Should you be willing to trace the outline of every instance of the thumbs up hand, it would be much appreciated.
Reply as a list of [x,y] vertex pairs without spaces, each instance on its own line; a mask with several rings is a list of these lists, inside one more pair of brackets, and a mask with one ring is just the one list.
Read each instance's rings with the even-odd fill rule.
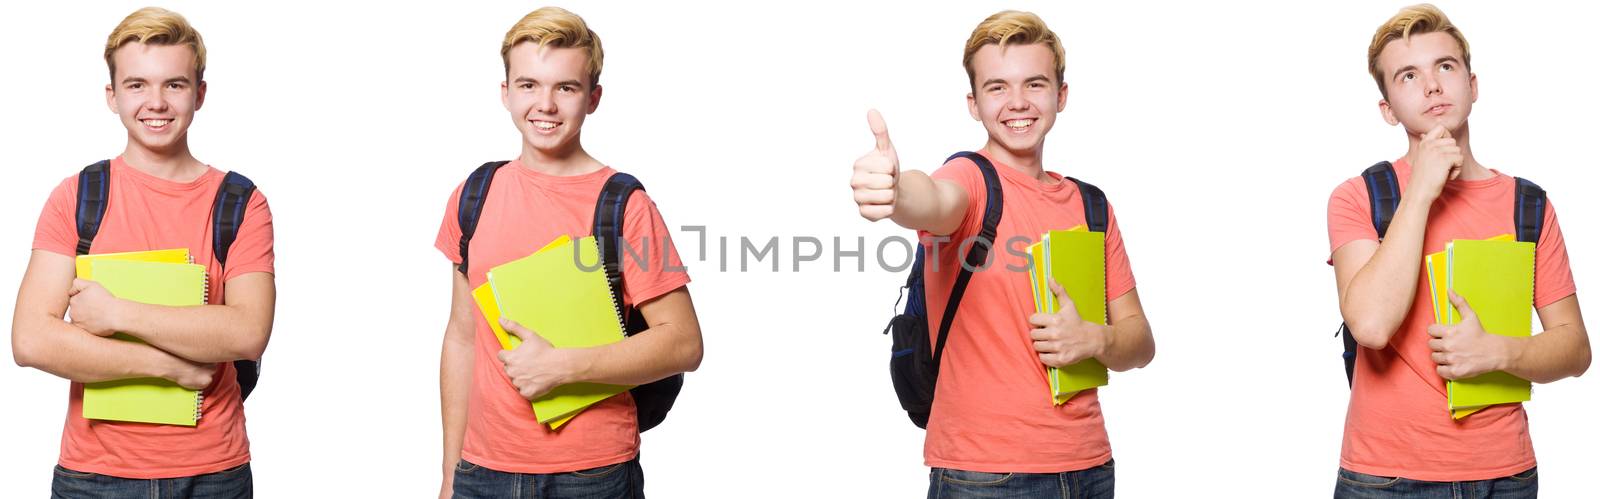
[[893,216],[896,197],[896,189],[899,171],[897,156],[889,137],[886,125],[880,114],[875,109],[868,112],[868,123],[876,142],[874,149],[854,162],[854,171],[851,181],[855,201],[858,205],[860,214],[869,221],[877,221]]

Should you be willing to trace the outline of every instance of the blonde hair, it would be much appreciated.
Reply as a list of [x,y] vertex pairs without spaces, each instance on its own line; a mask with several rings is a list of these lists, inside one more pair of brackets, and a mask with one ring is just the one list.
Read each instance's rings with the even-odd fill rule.
[[194,51],[194,66],[197,80],[203,80],[203,75],[206,65],[206,49],[200,33],[182,16],[175,12],[156,7],[145,7],[132,13],[122,20],[108,37],[104,54],[111,78],[115,79],[115,65],[112,54],[120,48],[131,43],[140,43],[152,45],[186,45]]
[[1368,55],[1369,73],[1373,76],[1383,95],[1387,98],[1385,78],[1380,72],[1377,61],[1380,53],[1389,43],[1399,40],[1409,41],[1409,36],[1439,32],[1446,33],[1456,41],[1461,48],[1463,57],[1462,64],[1471,72],[1471,55],[1469,45],[1461,32],[1446,16],[1440,9],[1430,4],[1418,4],[1403,8],[1377,29],[1369,46]]
[[1057,84],[1064,80],[1064,49],[1057,35],[1047,27],[1043,20],[1033,13],[1013,10],[1007,10],[991,15],[977,26],[966,43],[963,60],[963,65],[969,77],[969,83],[975,88],[975,75],[973,67],[973,58],[982,47],[991,44],[999,45],[1003,48],[1008,45],[1025,45],[1039,43],[1045,44],[1053,51]]
[[585,49],[588,57],[587,69],[589,73],[591,86],[597,85],[603,64],[604,55],[599,36],[588,28],[584,20],[576,14],[558,7],[543,7],[528,14],[516,23],[507,33],[502,44],[502,60],[508,73],[509,65],[508,53],[515,46],[524,42],[534,43],[541,47]]

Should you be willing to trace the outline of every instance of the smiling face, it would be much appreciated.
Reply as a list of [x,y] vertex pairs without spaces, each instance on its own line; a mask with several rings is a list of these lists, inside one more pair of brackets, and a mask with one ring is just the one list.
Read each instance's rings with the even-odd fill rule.
[[112,55],[114,63],[113,82],[106,87],[108,107],[119,116],[128,133],[130,147],[138,147],[155,154],[169,154],[186,147],[186,134],[195,113],[203,104],[206,86],[199,78],[196,66],[195,50],[186,45],[154,45],[135,42],[119,47]]
[[1050,47],[1041,43],[1018,45],[989,44],[979,49],[972,58],[974,90],[968,97],[969,111],[973,118],[982,122],[989,136],[989,143],[1016,158],[1040,158],[1045,136],[1052,127],[1057,114],[1064,108],[1068,87],[1058,79],[1054,53]]
[[525,145],[548,157],[564,157],[579,150],[580,131],[586,116],[597,109],[602,89],[591,82],[586,51],[582,49],[542,47],[533,42],[523,42],[507,51],[507,81],[502,83],[502,101],[523,137]]
[[1386,44],[1377,57],[1377,69],[1383,80],[1386,96],[1380,103],[1380,110],[1390,125],[1403,125],[1410,134],[1421,135],[1436,126],[1442,125],[1453,133],[1466,123],[1477,94],[1476,76],[1467,69],[1461,45],[1447,33],[1434,32],[1413,35],[1406,39],[1395,40]]

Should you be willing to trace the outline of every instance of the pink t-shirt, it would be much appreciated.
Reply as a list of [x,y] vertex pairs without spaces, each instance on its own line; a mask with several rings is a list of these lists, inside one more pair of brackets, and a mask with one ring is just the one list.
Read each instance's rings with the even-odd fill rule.
[[[1095,389],[1086,391],[1057,407],[1049,401],[1045,369],[1032,347],[1030,318],[1035,311],[1029,273],[1007,271],[1007,266],[1026,268],[1026,247],[1050,229],[1065,229],[1085,223],[1082,200],[1075,184],[1052,172],[1050,182],[1039,181],[992,159],[1002,184],[1003,212],[988,270],[974,272],[950,330],[926,434],[925,463],[929,466],[973,471],[1046,473],[1086,469],[1106,463],[1112,455]],[[968,192],[969,204],[965,219],[947,242],[930,242],[926,294],[931,341],[936,342],[939,323],[962,262],[958,244],[979,232],[987,197],[982,174],[972,161],[957,157],[932,174],[935,179],[955,182]],[[1122,296],[1136,287],[1114,212],[1109,209],[1106,246],[1108,302]],[[1027,243],[1007,241],[1017,236],[1027,238]],[[924,241],[933,236],[923,232]]]
[[[1521,404],[1496,405],[1456,421],[1448,415],[1445,380],[1437,374],[1428,345],[1427,327],[1434,323],[1426,271],[1418,274],[1416,293],[1410,310],[1384,350],[1359,350],[1342,446],[1341,466],[1354,472],[1429,481],[1464,481],[1505,477],[1536,465],[1526,415]],[[1449,181],[1430,209],[1423,246],[1424,254],[1439,252],[1453,239],[1482,239],[1514,232],[1514,179],[1495,170],[1492,179]],[[1543,229],[1536,248],[1534,307],[1543,307],[1576,293],[1564,241],[1553,204],[1547,204]],[[1327,215],[1331,251],[1355,240],[1377,240],[1365,182],[1358,176],[1339,185],[1330,197]],[[1393,164],[1402,192],[1410,177],[1410,166],[1403,158]]]
[[[211,279],[209,294],[211,304],[222,304],[226,282],[241,274],[274,271],[272,216],[264,196],[258,189],[248,202],[244,219],[230,253],[225,271],[212,253],[211,217],[215,195],[225,175],[212,167],[194,181],[180,183],[155,177],[129,166],[119,157],[111,162],[108,207],[89,253],[93,254],[179,248],[188,248],[196,263],[205,265],[210,276],[222,275],[222,279]],[[204,390],[203,417],[196,427],[93,420],[83,419],[81,411],[83,384],[73,382],[58,464],[73,470],[130,478],[168,478],[218,472],[250,461],[241,394],[232,363],[219,363],[211,385]],[[49,196],[37,224],[33,248],[74,257],[78,238],[75,223],[78,178],[76,174],[62,181]]]
[[[555,432],[538,423],[528,401],[518,393],[497,357],[501,347],[482,314],[475,314],[474,364],[462,458],[497,471],[521,473],[553,473],[580,470],[626,461],[638,455],[639,436],[633,400],[627,392],[594,405]],[[578,239],[592,234],[593,213],[601,188],[615,171],[609,167],[577,176],[551,176],[522,167],[518,160],[499,168],[490,186],[469,251],[468,282],[474,289],[485,282],[488,269],[532,253],[563,234]],[[623,252],[624,303],[643,303],[685,286],[690,280],[686,272],[673,269],[682,265],[660,213],[645,191],[637,191],[629,198],[623,224],[623,237],[634,253]],[[454,263],[460,263],[458,208],[461,189],[459,185],[451,195],[434,245]],[[649,248],[643,268],[634,256],[645,252]]]

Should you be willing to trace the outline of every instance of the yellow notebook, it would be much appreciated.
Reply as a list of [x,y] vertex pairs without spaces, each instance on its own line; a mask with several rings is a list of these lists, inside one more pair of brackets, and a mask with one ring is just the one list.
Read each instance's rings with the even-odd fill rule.
[[[1465,299],[1477,315],[1485,331],[1491,334],[1512,337],[1531,337],[1533,300],[1535,243],[1504,240],[1455,240],[1446,246],[1447,287]],[[1455,418],[1462,409],[1480,409],[1489,405],[1524,402],[1531,399],[1531,383],[1508,373],[1496,371],[1461,380],[1446,382],[1449,407]],[[1460,322],[1460,312],[1449,306],[1447,320],[1452,324]]]
[[[1043,258],[1036,260],[1043,263],[1042,269],[1036,268],[1035,286],[1036,296],[1044,307],[1044,313],[1056,313],[1060,306],[1053,293],[1049,292],[1049,280],[1053,280],[1062,286],[1074,303],[1078,313],[1083,320],[1102,325],[1107,324],[1107,302],[1105,282],[1104,232],[1088,232],[1084,226],[1066,230],[1052,230],[1042,238],[1038,250]],[[1107,369],[1097,359],[1086,359],[1075,364],[1060,368],[1046,368],[1052,401],[1059,406],[1081,390],[1108,385]]]
[[[85,384],[81,415],[87,419],[126,421],[191,426],[195,426],[202,415],[203,394],[199,391],[187,389],[172,381],[160,378],[137,378]],[[91,260],[87,272],[114,296],[135,302],[171,306],[199,306],[207,303],[207,276],[204,266],[185,263],[171,263],[133,259],[101,258]],[[114,337],[128,341],[140,341],[130,336],[119,333]]]
[[[565,243],[558,241],[536,253],[493,268],[488,273],[488,280],[497,305],[503,315],[529,328],[558,348],[581,348],[598,346],[621,341],[623,337],[622,321],[612,299],[609,283],[599,265],[598,249],[593,236]],[[591,383],[574,383],[557,387],[549,393],[532,401],[533,410],[540,423],[549,424],[571,415],[605,399],[628,390],[632,386]],[[580,269],[578,261],[595,269]]]
[[192,263],[192,258],[187,248],[170,249],[130,252],[83,255],[77,256],[75,260],[75,269],[78,278],[93,280],[92,263],[96,261],[107,260],[119,260],[176,263]]

